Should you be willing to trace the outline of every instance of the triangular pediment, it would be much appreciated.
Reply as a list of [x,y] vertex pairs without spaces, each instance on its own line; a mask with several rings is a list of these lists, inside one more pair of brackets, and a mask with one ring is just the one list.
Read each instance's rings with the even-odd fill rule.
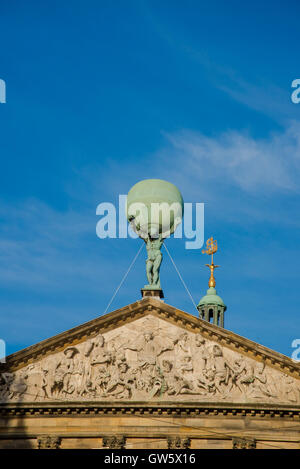
[[145,298],[134,303],[51,338],[7,357],[7,363],[1,368],[0,397],[2,403],[23,402],[109,402],[113,401],[152,402],[215,402],[258,403],[300,405],[300,366],[287,357],[231,332],[202,320],[153,298]]

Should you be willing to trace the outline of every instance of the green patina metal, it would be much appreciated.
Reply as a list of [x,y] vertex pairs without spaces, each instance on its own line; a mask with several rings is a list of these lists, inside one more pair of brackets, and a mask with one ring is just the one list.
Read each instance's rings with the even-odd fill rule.
[[[126,216],[134,231],[145,241],[148,257],[146,261],[146,273],[149,284],[144,286],[144,290],[161,290],[160,277],[160,269],[162,258],[161,248],[165,238],[171,235],[182,220],[183,212],[183,199],[180,192],[177,187],[170,182],[158,179],[146,179],[139,182],[132,187],[129,192],[127,198]],[[133,215],[130,209],[135,204],[143,204],[144,209],[138,212],[137,216]],[[160,208],[157,212],[158,216],[155,218],[153,215],[154,211],[153,204],[160,204]]]
[[217,292],[215,288],[214,287],[210,287],[207,291],[207,294],[200,299],[198,306],[199,307],[206,305],[212,305],[221,306],[225,308],[226,311],[226,307],[221,297],[217,295]]
[[150,208],[151,203],[161,203],[166,202],[169,204],[176,203],[180,203],[183,211],[183,199],[181,194],[177,187],[173,184],[167,181],[159,179],[145,179],[135,184],[130,190],[127,197],[127,208],[131,203],[141,202]]

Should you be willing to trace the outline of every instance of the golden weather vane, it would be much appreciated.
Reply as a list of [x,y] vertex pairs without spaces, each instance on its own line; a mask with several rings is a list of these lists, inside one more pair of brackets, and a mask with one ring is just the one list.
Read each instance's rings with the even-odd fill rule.
[[214,265],[213,260],[213,254],[217,252],[218,248],[217,241],[212,239],[214,238],[212,237],[207,240],[206,245],[206,250],[202,250],[202,253],[205,254],[211,255],[211,264],[206,264],[210,269],[211,275],[210,273],[210,278],[208,283],[209,287],[215,287],[216,283],[214,276],[214,269],[221,266],[217,265]]

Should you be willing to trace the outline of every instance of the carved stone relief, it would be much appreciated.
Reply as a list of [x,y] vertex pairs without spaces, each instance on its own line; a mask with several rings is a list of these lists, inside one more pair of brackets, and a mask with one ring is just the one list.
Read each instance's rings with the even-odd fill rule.
[[191,439],[187,437],[188,438],[173,437],[169,437],[167,441],[168,443],[168,449],[186,449],[190,448],[191,440]]
[[47,436],[41,436],[37,437],[38,447],[38,449],[59,449],[60,447],[61,442],[61,438],[56,436],[51,436],[45,435]]
[[147,401],[151,400],[182,401],[187,400],[191,401],[260,402],[300,404],[300,381],[251,358],[242,355],[201,336],[185,330],[153,316],[147,316],[120,327],[54,354],[14,372],[4,372],[0,374],[0,402],[29,401],[80,401],[97,400],[101,401],[124,400]]
[[103,447],[111,449],[125,449],[126,445],[126,438],[123,436],[112,436],[108,437],[103,437]]
[[233,438],[233,444],[232,449],[256,449],[256,441],[252,439],[237,438]]

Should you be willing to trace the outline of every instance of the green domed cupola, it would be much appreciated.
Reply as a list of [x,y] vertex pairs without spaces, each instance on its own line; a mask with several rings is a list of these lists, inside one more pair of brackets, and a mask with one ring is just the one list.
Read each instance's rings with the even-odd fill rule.
[[218,296],[215,287],[216,284],[214,276],[214,269],[220,266],[214,265],[213,260],[213,255],[218,249],[216,240],[215,242],[212,237],[207,240],[207,249],[201,252],[208,254],[212,256],[211,264],[206,264],[210,269],[211,273],[208,285],[209,285],[209,289],[207,290],[207,294],[201,298],[197,307],[199,313],[199,317],[209,322],[212,320],[213,324],[224,327],[224,313],[227,308],[220,296]]

